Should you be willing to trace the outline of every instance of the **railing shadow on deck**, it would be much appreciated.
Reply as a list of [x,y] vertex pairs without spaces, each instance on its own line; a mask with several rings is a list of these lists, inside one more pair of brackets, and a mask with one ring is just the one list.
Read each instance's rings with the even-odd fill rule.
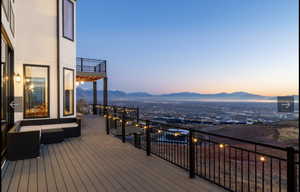
[[291,147],[287,148],[235,138],[187,128],[141,119],[139,117],[139,109],[116,106],[109,106],[97,105],[97,114],[106,117],[106,132],[120,138],[123,143],[128,142],[138,148],[146,151],[146,155],[155,155],[189,172],[191,178],[198,176],[226,189],[227,190],[237,192],[243,191],[248,192],[252,191],[281,192],[294,192],[299,191],[299,152]]

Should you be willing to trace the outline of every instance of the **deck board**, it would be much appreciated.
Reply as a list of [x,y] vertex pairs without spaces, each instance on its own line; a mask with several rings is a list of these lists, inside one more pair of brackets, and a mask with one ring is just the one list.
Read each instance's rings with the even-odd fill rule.
[[17,192],[18,190],[19,184],[22,176],[22,172],[24,161],[25,160],[20,160],[22,161],[17,161],[16,164],[15,171],[14,169],[14,174],[11,178],[10,184],[9,191],[12,191]]
[[71,175],[77,190],[80,192],[84,192],[87,191],[86,187],[83,182],[81,176],[80,178],[80,174],[74,165],[74,164],[67,154],[64,150],[63,146],[61,145],[56,145],[57,149],[57,150],[63,159],[65,163],[66,167]]
[[2,191],[13,192],[17,191],[32,192],[40,191],[57,192],[71,191],[78,192],[103,192],[151,192],[155,191],[168,192],[194,191],[205,192],[220,192],[224,190],[206,181],[199,178],[189,179],[188,172],[173,165],[153,155],[146,156],[145,151],[137,149],[128,143],[123,143],[118,139],[105,133],[104,119],[92,116],[85,116],[82,122],[82,136],[78,138],[70,138],[61,143],[41,146],[41,154],[39,158],[16,161],[8,161],[3,173],[1,182],[2,186]]
[[30,159],[30,164],[28,184],[28,191],[32,192],[36,192],[38,191],[37,182],[38,177],[37,176],[37,159]]
[[28,189],[29,174],[30,166],[30,161],[24,161],[23,164],[22,172],[19,183],[18,190],[19,191],[27,191]]
[[16,162],[7,162],[7,167],[5,173],[6,174],[1,177],[2,181],[1,179],[1,191],[3,192],[7,192],[9,189],[11,182],[11,178],[13,177],[16,164]]

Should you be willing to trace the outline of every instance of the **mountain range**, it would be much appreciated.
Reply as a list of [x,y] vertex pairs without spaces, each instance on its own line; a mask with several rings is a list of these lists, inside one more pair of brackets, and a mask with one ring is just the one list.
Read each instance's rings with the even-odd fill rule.
[[[175,98],[184,99],[199,99],[232,100],[276,100],[277,98],[278,97],[270,96],[266,96],[254,94],[246,92],[236,92],[228,93],[224,92],[212,94],[206,94],[191,92],[181,92],[165,94],[152,94],[145,92],[130,92],[128,93],[123,91],[117,90],[109,90],[109,97],[112,99],[156,99],[165,99],[170,98],[177,99]],[[79,87],[77,89],[77,99],[84,98],[89,101],[92,99],[93,91],[90,89],[83,89]],[[101,90],[97,91],[97,93],[98,97],[101,101],[103,92],[104,91]],[[299,100],[299,96],[298,95],[294,95],[295,100]]]

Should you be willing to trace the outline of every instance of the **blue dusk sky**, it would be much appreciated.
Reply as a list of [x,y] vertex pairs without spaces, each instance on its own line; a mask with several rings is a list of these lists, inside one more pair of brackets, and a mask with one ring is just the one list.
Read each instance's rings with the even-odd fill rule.
[[81,57],[104,59],[108,60],[109,89],[131,92],[144,91],[156,94],[184,91],[206,93],[243,91],[265,95],[275,95],[298,94],[299,63],[298,44],[298,0],[97,0],[91,1],[79,0],[77,6],[77,55]]

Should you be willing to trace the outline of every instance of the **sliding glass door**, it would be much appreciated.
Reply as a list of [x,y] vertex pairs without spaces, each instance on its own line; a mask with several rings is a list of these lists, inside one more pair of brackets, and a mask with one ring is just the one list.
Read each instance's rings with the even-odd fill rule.
[[45,118],[49,117],[49,67],[47,66],[35,65],[24,65],[24,118]]
[[1,36],[1,66],[0,70],[1,76],[0,82],[1,82],[0,98],[1,102],[1,153],[1,164],[3,159],[7,144],[7,134],[10,128],[13,126],[14,122],[14,110],[10,104],[11,104],[14,99],[14,87],[13,83],[14,83],[13,77],[14,67],[13,56],[14,52],[13,51],[8,45],[3,36]]

